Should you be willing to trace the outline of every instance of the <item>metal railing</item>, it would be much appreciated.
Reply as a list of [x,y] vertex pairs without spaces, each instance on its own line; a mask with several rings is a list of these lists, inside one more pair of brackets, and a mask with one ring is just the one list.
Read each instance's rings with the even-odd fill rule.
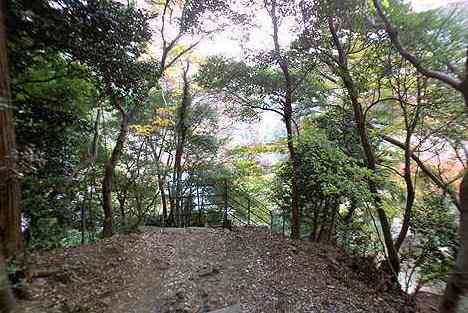
[[232,225],[249,225],[266,226],[272,229],[273,217],[272,211],[263,203],[254,197],[248,192],[237,186],[233,186],[226,180],[213,180],[208,182],[200,183],[190,187],[180,199],[183,204],[182,217],[183,222],[181,226],[221,226],[226,227]]

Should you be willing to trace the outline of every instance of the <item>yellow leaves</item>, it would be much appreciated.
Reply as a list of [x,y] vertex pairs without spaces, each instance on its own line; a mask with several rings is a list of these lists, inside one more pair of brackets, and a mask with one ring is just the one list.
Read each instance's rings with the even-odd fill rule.
[[138,135],[146,137],[151,135],[154,133],[154,129],[153,126],[149,125],[131,125],[129,128],[133,130]]
[[174,118],[174,112],[175,108],[171,107],[167,108],[163,107],[158,107],[154,109],[155,114],[152,121],[148,124],[140,125],[131,125],[130,128],[138,135],[146,137],[150,136],[155,134],[162,129],[174,126],[175,125]]
[[155,114],[162,117],[169,118],[173,116],[175,111],[175,107],[158,107],[154,109],[155,113]]
[[168,119],[157,116],[156,116],[152,123],[152,126],[155,128],[159,129],[165,127],[173,126],[175,123],[172,119]]

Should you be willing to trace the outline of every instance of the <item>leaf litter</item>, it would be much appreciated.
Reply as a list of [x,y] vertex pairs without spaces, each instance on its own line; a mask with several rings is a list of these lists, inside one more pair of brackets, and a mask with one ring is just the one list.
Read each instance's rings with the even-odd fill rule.
[[288,313],[304,312],[351,313],[363,312],[382,313],[407,312],[403,295],[379,288],[382,277],[367,276],[355,269],[353,259],[333,247],[304,241],[293,241],[260,227],[236,227],[231,231],[224,229],[200,228],[172,230],[157,229],[129,235],[118,235],[94,244],[32,254],[30,258],[31,267],[37,270],[55,269],[50,276],[36,278],[30,283],[28,300],[21,301],[22,311],[38,313],[78,312],[95,313],[189,313],[208,312],[239,303],[243,312]]

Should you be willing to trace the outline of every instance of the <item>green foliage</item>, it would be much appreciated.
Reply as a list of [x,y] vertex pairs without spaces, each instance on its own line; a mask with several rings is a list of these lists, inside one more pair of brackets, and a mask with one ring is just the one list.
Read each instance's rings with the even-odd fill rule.
[[[70,232],[80,228],[82,208],[86,211],[87,231],[92,238],[98,226],[99,204],[92,196],[97,192],[96,185],[99,166],[95,166],[92,173],[89,169],[90,147],[93,135],[94,114],[93,107],[104,107],[115,100],[116,94],[124,97],[124,107],[144,104],[143,98],[154,85],[158,67],[153,61],[141,59],[151,35],[148,26],[148,18],[141,10],[112,1],[34,1],[10,1],[8,8],[10,67],[12,79],[12,98],[16,108],[18,146],[25,150],[30,149],[43,160],[39,166],[35,166],[26,175],[22,182],[23,201],[22,206],[27,228],[28,243],[35,248],[49,248],[67,244]],[[98,159],[94,161],[102,166],[104,147],[97,141]]]
[[[33,170],[27,173],[22,182],[23,201],[22,206],[25,217],[29,222],[30,244],[35,247],[45,247],[49,248],[59,245],[64,233],[75,221],[76,204],[75,195],[80,189],[80,183],[75,174],[81,164],[82,154],[82,149],[86,143],[85,139],[90,133],[90,117],[89,112],[95,91],[91,83],[80,77],[84,73],[84,68],[74,63],[70,64],[59,55],[44,58],[40,57],[33,59],[33,64],[27,68],[25,73],[14,73],[14,81],[23,81],[12,89],[16,108],[16,129],[20,150],[29,148],[42,159],[40,166],[35,166]],[[41,78],[46,81],[41,83]]]
[[413,217],[411,221],[411,232],[414,237],[408,244],[407,253],[409,257],[417,260],[422,283],[430,283],[445,280],[453,265],[459,245],[458,241],[457,228],[454,209],[450,204],[445,197],[436,193],[425,193],[420,202],[416,205]]
[[[324,135],[319,129],[310,128],[303,131],[298,147],[298,151],[301,161],[301,173],[303,180],[301,185],[306,190],[305,194],[312,196],[317,196],[318,198],[335,197],[351,198],[362,201],[370,200],[365,181],[371,178],[371,173],[365,168],[360,166],[358,162],[341,151],[334,143],[327,140]],[[282,163],[278,169],[279,173],[290,171],[288,163]]]
[[[371,196],[367,188],[367,179],[373,179],[371,173],[352,157],[348,156],[333,142],[329,141],[321,130],[314,128],[306,128],[302,132],[297,151],[301,161],[301,174],[300,178],[301,194],[301,207],[303,208],[304,226],[303,233],[308,234],[312,232],[318,232],[320,228],[326,227],[334,229],[343,218],[339,215],[347,212],[341,212],[340,206],[349,207],[349,203],[364,203],[370,201]],[[292,174],[290,162],[286,161],[279,164],[276,169],[276,177],[273,189],[273,198],[281,209],[288,211],[291,194],[289,182]]]
[[76,229],[71,229],[66,232],[64,237],[61,241],[61,245],[65,247],[81,245],[81,232]]

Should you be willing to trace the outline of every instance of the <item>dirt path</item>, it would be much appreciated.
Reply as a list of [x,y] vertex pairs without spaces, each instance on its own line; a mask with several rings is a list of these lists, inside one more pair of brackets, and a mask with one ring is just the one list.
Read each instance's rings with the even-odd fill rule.
[[143,235],[144,247],[141,251],[147,261],[136,276],[131,288],[115,295],[107,312],[130,312],[134,313],[155,312],[206,312],[235,303],[239,300],[230,283],[229,273],[221,270],[229,263],[229,249],[224,242],[217,239],[223,230],[217,231],[206,229],[187,229],[185,230],[166,230],[147,233]]
[[[324,247],[303,242],[298,246],[278,235],[274,235],[265,230],[243,228],[232,231],[220,229],[191,229],[172,231],[168,230],[132,235],[130,240],[126,237],[114,238],[105,243],[105,247],[94,254],[89,250],[98,249],[100,244],[68,251],[67,258],[59,260],[65,263],[76,263],[84,254],[91,271],[81,273],[82,280],[96,285],[86,285],[73,280],[60,284],[45,284],[43,292],[44,297],[40,302],[43,308],[41,312],[143,313],[173,313],[206,312],[239,303],[244,312],[298,312],[335,312],[340,313],[369,312],[396,312],[401,303],[401,298],[392,302],[391,297],[384,297],[349,275],[350,269],[339,266],[339,261]],[[51,296],[59,299],[53,303],[45,298]],[[113,251],[116,255],[106,255],[102,251]],[[57,252],[53,260],[57,261]],[[113,268],[108,267],[110,261]]]

